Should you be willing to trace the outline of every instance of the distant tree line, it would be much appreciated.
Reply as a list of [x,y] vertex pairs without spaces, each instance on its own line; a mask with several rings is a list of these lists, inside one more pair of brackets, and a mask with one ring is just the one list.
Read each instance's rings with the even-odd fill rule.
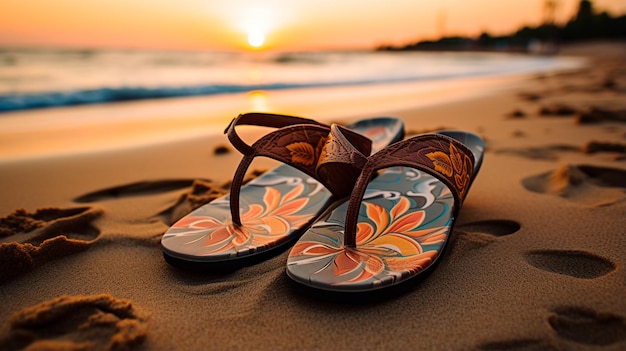
[[437,40],[428,40],[412,43],[402,46],[381,45],[376,50],[385,51],[432,50],[491,50],[514,51],[527,51],[534,43],[549,43],[553,45],[595,39],[626,39],[626,15],[614,17],[605,12],[595,14],[592,4],[589,0],[581,0],[577,14],[564,25],[559,25],[552,23],[545,23],[535,27],[526,26],[509,35],[493,36],[485,32],[477,37],[447,36]]

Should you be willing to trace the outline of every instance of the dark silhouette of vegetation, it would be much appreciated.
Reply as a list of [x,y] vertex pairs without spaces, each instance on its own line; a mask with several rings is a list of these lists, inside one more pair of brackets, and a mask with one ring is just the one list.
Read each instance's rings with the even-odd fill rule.
[[376,50],[385,51],[432,50],[478,50],[523,51],[533,50],[533,46],[549,44],[552,48],[561,43],[570,43],[580,41],[596,39],[626,39],[626,15],[614,17],[605,12],[595,14],[591,0],[581,0],[578,11],[575,16],[562,26],[552,23],[547,23],[534,27],[526,26],[509,35],[493,36],[486,32],[475,38],[456,36],[444,37],[437,40],[429,40],[412,43],[402,46],[380,46]]

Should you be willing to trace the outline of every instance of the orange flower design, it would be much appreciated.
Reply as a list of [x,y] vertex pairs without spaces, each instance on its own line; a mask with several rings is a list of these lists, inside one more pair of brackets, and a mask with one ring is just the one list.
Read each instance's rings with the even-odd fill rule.
[[357,230],[357,248],[348,248],[338,243],[337,247],[326,243],[334,241],[303,241],[295,245],[289,257],[296,257],[295,264],[303,264],[325,260],[332,257],[332,265],[327,265],[325,269],[333,269],[333,273],[337,280],[337,284],[360,282],[373,278],[382,274],[395,275],[407,272],[416,272],[426,267],[438,254],[438,250],[424,251],[422,245],[440,243],[444,241],[447,236],[448,226],[423,229],[419,227],[424,223],[425,215],[423,210],[411,210],[409,198],[403,197],[389,210],[372,203],[364,202],[367,215],[371,222],[359,222]]
[[313,165],[318,160],[327,139],[326,137],[323,137],[318,140],[316,147],[313,147],[313,145],[307,142],[297,142],[287,145],[286,147],[289,151],[291,155],[291,161],[294,163],[305,164],[303,165],[309,166]]
[[450,142],[449,149],[449,154],[439,151],[426,154],[426,155],[433,163],[434,169],[452,180],[460,194],[461,198],[463,198],[470,180],[470,175],[472,171],[471,159],[466,155],[464,155]]
[[310,214],[297,214],[307,205],[309,198],[300,196],[304,189],[304,185],[300,184],[282,197],[280,191],[271,187],[267,187],[263,199],[263,204],[251,204],[248,209],[242,216],[242,227],[235,227],[231,220],[223,221],[208,216],[188,216],[175,223],[173,227],[191,229],[190,234],[197,234],[198,230],[206,231],[206,235],[193,241],[203,240],[202,245],[206,250],[204,254],[212,254],[224,252],[237,247],[246,246],[252,248],[260,247],[274,242],[282,236],[287,236],[292,227],[298,227],[304,224],[310,218]]

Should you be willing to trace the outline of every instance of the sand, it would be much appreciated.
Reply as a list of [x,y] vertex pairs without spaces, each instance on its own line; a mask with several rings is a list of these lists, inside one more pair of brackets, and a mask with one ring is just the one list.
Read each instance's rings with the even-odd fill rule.
[[[357,303],[334,301],[296,289],[284,272],[288,251],[255,265],[228,272],[189,272],[169,266],[163,258],[159,240],[168,227],[191,209],[227,191],[227,183],[240,157],[217,132],[182,136],[159,142],[121,142],[103,123],[90,130],[117,146],[106,148],[99,140],[78,150],[71,142],[51,139],[48,132],[32,138],[28,132],[16,130],[10,148],[19,144],[29,151],[6,153],[0,160],[0,283],[0,349],[75,350],[340,349],[533,350],[626,350],[626,101],[626,43],[615,43],[593,43],[564,47],[561,54],[585,57],[589,63],[582,69],[523,77],[475,88],[479,93],[449,100],[443,95],[412,103],[407,92],[395,108],[380,112],[381,104],[371,108],[378,115],[392,115],[404,119],[409,135],[447,126],[479,133],[488,142],[484,164],[462,208],[447,253],[432,274],[408,288]],[[363,105],[353,110],[337,101],[330,110],[308,109],[328,120],[349,121],[368,116]],[[307,108],[291,105],[275,112],[306,114]],[[265,160],[252,167],[261,170],[273,166]],[[183,124],[202,120],[190,114]]]

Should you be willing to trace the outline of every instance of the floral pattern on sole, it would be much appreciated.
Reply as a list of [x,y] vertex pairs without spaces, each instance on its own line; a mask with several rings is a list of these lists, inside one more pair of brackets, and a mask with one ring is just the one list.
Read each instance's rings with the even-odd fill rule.
[[228,195],[214,201],[208,206],[201,207],[176,222],[165,234],[162,240],[164,249],[169,255],[185,259],[201,261],[218,261],[256,252],[281,244],[289,239],[289,235],[306,224],[322,210],[330,199],[330,195],[318,181],[287,165],[282,165],[249,183],[241,191],[242,221],[243,226],[235,227],[231,220]]
[[[289,165],[283,164],[241,187],[239,207],[243,226],[237,227],[233,225],[230,209],[230,196],[226,195],[195,210],[178,221],[164,235],[161,241],[163,250],[166,255],[182,261],[204,263],[225,262],[268,251],[273,248],[294,240],[335,200],[327,189],[317,180]],[[403,138],[403,125],[399,119],[382,117],[362,120],[348,126],[353,131],[365,135],[372,140],[374,152]],[[287,145],[293,163],[306,163],[320,156],[321,146],[295,142]]]
[[357,231],[357,244],[355,248],[348,248],[343,245],[347,203],[340,206],[314,224],[293,247],[288,259],[287,272],[291,278],[304,284],[322,289],[341,291],[365,291],[398,283],[411,277],[433,264],[440,254],[451,230],[454,199],[448,187],[429,174],[407,167],[394,167],[387,170],[370,182],[360,209]]

